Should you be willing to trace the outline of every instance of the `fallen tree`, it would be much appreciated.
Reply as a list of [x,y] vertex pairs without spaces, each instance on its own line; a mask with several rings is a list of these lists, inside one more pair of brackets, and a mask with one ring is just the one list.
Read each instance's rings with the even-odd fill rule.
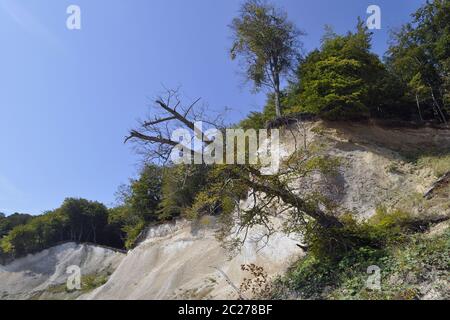
[[[210,185],[201,192],[191,211],[194,216],[205,214],[213,214],[220,212],[237,210],[240,230],[247,229],[257,224],[266,226],[270,230],[270,217],[276,216],[282,213],[288,213],[292,220],[292,225],[304,225],[312,221],[324,228],[341,228],[343,225],[336,216],[332,206],[323,198],[316,194],[310,195],[302,195],[292,187],[292,181],[300,179],[308,179],[310,175],[318,172],[326,174],[333,173],[337,168],[338,164],[336,160],[318,151],[313,151],[305,140],[301,147],[296,150],[283,163],[277,173],[270,175],[261,174],[261,164],[238,164],[214,165],[211,175]],[[214,140],[195,124],[200,121],[220,131],[226,130],[218,117],[212,121],[202,117],[205,113],[196,109],[199,98],[184,108],[177,92],[173,90],[167,90],[165,98],[159,97],[155,102],[154,118],[140,122],[139,128],[131,130],[125,141],[137,143],[148,159],[160,161],[165,164],[170,162],[170,155],[181,142],[172,139],[171,133],[175,130],[181,128],[190,130],[196,139],[204,142],[200,150],[188,149],[184,140],[184,149],[194,153],[200,153]],[[239,206],[240,201],[248,198],[253,199],[252,204],[249,208],[243,209]],[[279,203],[275,208],[274,203]]]

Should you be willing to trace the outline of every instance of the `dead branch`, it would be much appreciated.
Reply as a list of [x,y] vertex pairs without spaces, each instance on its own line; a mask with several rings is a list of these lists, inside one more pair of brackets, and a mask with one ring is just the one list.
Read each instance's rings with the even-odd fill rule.
[[[181,142],[172,140],[171,135],[173,131],[179,128],[184,128],[193,132],[194,137],[206,145],[212,142],[196,124],[197,121],[201,121],[213,127],[217,122],[203,119],[203,113],[194,110],[201,99],[197,99],[186,107],[183,107],[177,90],[170,90],[166,89],[165,98],[161,96],[154,100],[153,111],[154,115],[152,119],[146,120],[142,122],[139,128],[131,130],[129,134],[124,141],[126,143],[130,141],[138,142],[144,149],[150,159],[162,158],[167,160],[175,147],[180,145]],[[193,155],[195,152],[187,144],[193,141],[182,141],[185,150],[190,151]]]
[[[323,227],[342,227],[342,223],[334,216],[314,205],[303,196],[296,194],[289,186],[289,180],[294,178],[296,173],[301,172],[305,175],[310,173],[300,166],[311,156],[305,151],[301,157],[288,162],[280,173],[269,177],[262,175],[258,166],[246,165],[239,166],[230,171],[230,177],[225,177],[224,183],[232,179],[240,182],[252,190],[253,195],[259,197],[255,201],[258,205],[244,213],[250,220],[246,219],[242,227],[246,229],[249,225],[262,224],[269,228],[266,213],[271,210],[270,205],[274,199],[284,204],[281,210],[285,211],[289,207],[300,216],[308,216],[314,219]],[[173,130],[181,128],[187,129],[194,134],[194,138],[201,140],[204,147],[213,141],[206,137],[202,128],[196,126],[197,121],[204,121],[202,113],[195,110],[200,98],[184,108],[176,91],[167,90],[166,99],[160,98],[155,100],[156,113],[151,120],[141,122],[140,128],[130,131],[124,142],[134,141],[139,143],[146,148],[150,158],[167,160],[175,147],[179,146],[181,142],[172,140],[171,135]],[[307,148],[308,144],[306,140],[306,129],[303,127],[304,135],[303,148]],[[190,149],[187,145],[190,141],[183,141],[183,146],[192,153],[198,152]],[[221,128],[213,122],[209,121],[210,126]]]

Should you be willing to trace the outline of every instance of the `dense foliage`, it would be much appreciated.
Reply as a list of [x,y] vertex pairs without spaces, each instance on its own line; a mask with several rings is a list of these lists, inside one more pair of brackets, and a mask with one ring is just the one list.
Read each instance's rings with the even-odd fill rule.
[[[421,121],[432,120],[446,124],[450,115],[450,5],[449,1],[429,1],[414,14],[412,22],[405,25],[399,31],[392,34],[392,40],[383,63],[378,56],[371,52],[372,34],[368,31],[363,22],[359,21],[355,32],[349,32],[345,35],[337,35],[328,25],[320,48],[312,51],[300,62],[295,76],[287,87],[280,93],[280,97],[284,115],[308,112],[332,120],[352,120],[370,117],[377,118],[390,118]],[[274,97],[272,93],[263,112],[253,112],[242,122],[242,126],[259,128],[275,117]]]
[[3,254],[15,257],[39,251],[61,242],[67,241],[84,242],[91,242],[110,246],[121,247],[121,242],[120,238],[115,237],[112,229],[108,224],[108,210],[103,204],[82,199],[67,198],[60,208],[46,213],[42,215],[30,218],[24,223],[16,226],[9,231],[1,240],[0,244]]
[[[22,214],[16,213],[9,216],[4,215],[6,214],[0,213],[0,241],[5,236],[13,229],[18,226],[26,224],[32,217],[31,215],[26,214]],[[7,255],[1,245],[0,246],[0,261],[1,263],[2,259],[6,257]]]
[[298,74],[298,82],[294,87],[294,91],[289,101],[293,111],[314,113],[330,119],[357,119],[372,116],[384,116],[393,115],[391,110],[401,94],[401,87],[390,78],[388,73],[381,61],[376,55],[370,52],[371,46],[371,35],[361,20],[357,26],[357,31],[341,37],[329,31],[323,40],[321,48],[310,53],[299,67]]
[[154,165],[145,165],[141,171],[137,179],[132,179],[129,184],[119,188],[118,197],[119,203],[116,207],[109,209],[101,203],[82,199],[67,198],[60,207],[39,216],[16,214],[6,217],[0,215],[0,257],[17,257],[42,250],[62,242],[71,241],[79,243],[94,243],[119,248],[132,248],[139,236],[146,226],[175,218],[185,214],[187,209],[192,205],[197,194],[205,184],[208,170],[201,166],[173,166],[165,168]]
[[197,193],[203,188],[206,183],[206,179],[208,170],[203,166],[182,166],[184,165],[170,166],[164,168],[153,165],[146,165],[137,180],[131,180],[129,186],[122,186],[118,193],[119,197],[119,205],[110,210],[109,222],[117,229],[121,230],[121,236],[124,240],[126,248],[130,248],[134,245],[139,235],[148,224],[158,223],[182,216],[186,213],[186,209],[191,206]]
[[[436,290],[448,294],[447,280],[449,269],[450,230],[447,228],[444,232],[433,237],[427,236],[421,233],[415,228],[420,222],[410,218],[407,213],[400,211],[387,212],[386,209],[380,208],[375,216],[367,222],[363,223],[352,222],[348,227],[351,235],[359,235],[359,239],[373,238],[383,242],[378,246],[372,246],[361,242],[355,247],[355,239],[345,242],[350,245],[346,250],[338,250],[332,253],[327,246],[331,239],[327,234],[316,233],[315,237],[309,234],[309,243],[314,246],[305,258],[300,259],[285,276],[277,281],[272,292],[273,298],[332,299],[391,299],[411,300],[420,298]],[[382,290],[370,289],[366,283],[369,276],[367,271],[372,265],[380,269]],[[323,247],[327,250],[316,250]],[[423,224],[421,230],[426,230]]]
[[0,213],[0,238],[4,236],[15,227],[21,225],[25,224],[33,217],[31,216],[32,215],[15,213],[9,216],[4,215],[6,214]]
[[208,167],[204,165],[196,165],[186,166],[180,165],[178,166],[170,167],[165,170],[164,179],[162,190],[162,199],[160,206],[159,215],[161,219],[169,219],[181,216],[186,214],[186,210],[191,207],[197,194],[207,183],[208,171]]
[[386,57],[387,65],[391,72],[397,76],[406,88],[406,97],[411,105],[416,105],[420,117],[427,119],[434,118],[446,123],[449,115],[450,89],[450,1],[429,1],[413,15],[413,21],[403,26],[401,30],[393,34],[393,42],[388,51]]

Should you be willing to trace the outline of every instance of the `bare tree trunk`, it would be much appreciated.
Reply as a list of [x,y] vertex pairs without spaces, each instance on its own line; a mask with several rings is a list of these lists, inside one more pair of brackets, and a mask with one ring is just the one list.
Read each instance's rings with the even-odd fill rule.
[[421,121],[423,121],[423,119],[421,111],[420,104],[417,92],[415,96],[416,97],[416,101],[417,105],[420,118]]
[[96,236],[96,229],[93,223],[91,223],[91,225],[93,233],[93,243],[97,243]]
[[275,89],[275,105],[276,117],[278,118],[282,116],[281,111],[281,104],[280,99],[281,101],[280,87],[280,83],[279,74],[276,74],[274,77]]
[[82,238],[83,232],[83,226],[81,226],[80,233],[78,239],[78,243],[80,243]]
[[433,88],[430,86],[431,93],[434,105],[435,105],[441,117],[444,124],[447,125],[447,121],[444,114],[443,115],[442,109],[436,99],[434,93]]

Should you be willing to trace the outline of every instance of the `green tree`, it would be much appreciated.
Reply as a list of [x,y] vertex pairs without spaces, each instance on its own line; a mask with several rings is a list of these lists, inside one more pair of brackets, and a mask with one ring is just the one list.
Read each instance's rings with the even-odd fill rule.
[[141,172],[139,178],[131,182],[129,193],[125,202],[129,204],[133,212],[143,218],[147,222],[153,222],[158,220],[157,212],[161,199],[161,194],[163,171],[161,167],[151,164],[145,166]]
[[153,164],[148,164],[143,167],[137,179],[131,180],[129,185],[124,185],[120,186],[116,196],[118,203],[116,207],[109,210],[108,226],[108,230],[121,239],[126,248],[132,248],[135,244],[138,237],[148,224],[160,221],[159,212],[162,194],[163,176],[163,168]]
[[122,204],[109,210],[108,225],[110,232],[114,234],[117,237],[121,239],[122,246],[125,246],[125,248],[129,249],[133,247],[139,235],[144,229],[146,224],[143,218],[137,214],[133,212],[130,206],[126,204]]
[[69,235],[68,239],[72,241],[81,242],[92,242],[97,243],[97,237],[106,226],[108,219],[108,210],[104,205],[98,202],[90,201],[85,199],[67,198],[58,210],[58,211],[67,221],[68,231]]
[[242,5],[239,17],[235,18],[231,25],[234,38],[231,54],[233,60],[239,56],[245,69],[246,78],[254,83],[255,90],[258,91],[264,87],[270,88],[273,92],[275,100],[276,117],[281,117],[281,82],[298,61],[300,44],[299,37],[302,33],[297,29],[293,23],[288,20],[286,13],[272,5],[264,1],[256,0],[248,0]]
[[[63,203],[61,207],[38,216],[11,215],[15,222],[23,222],[12,227],[9,225],[6,233],[0,240],[1,256],[17,257],[36,252],[50,247],[64,241],[89,242],[106,245],[123,249],[124,241],[121,234],[116,230],[117,226],[114,222],[114,218],[109,224],[109,211],[103,204],[83,199],[68,198]],[[6,218],[1,218],[0,223],[3,223]]]
[[339,36],[328,30],[323,40],[321,48],[310,53],[298,68],[298,85],[290,93],[289,103],[296,104],[291,108],[297,112],[306,112],[315,113],[331,119],[351,119],[381,115],[388,112],[386,102],[394,100],[388,94],[396,94],[398,87],[394,87],[395,79],[391,79],[378,56],[370,52],[372,35],[360,20],[354,33],[350,32],[344,36]]
[[12,256],[18,256],[23,255],[34,250],[35,246],[35,238],[30,225],[21,225],[16,227],[6,236],[2,240],[2,244],[1,246],[3,251],[8,254],[12,254]]
[[15,227],[1,240],[1,245],[3,252],[15,257],[38,251],[46,248],[62,240],[63,240],[63,231],[64,227],[63,222],[59,219],[60,217],[52,212],[48,212],[48,213],[31,218],[26,224],[22,224]]
[[4,236],[11,230],[15,227],[21,225],[26,224],[33,217],[31,216],[32,215],[15,213],[7,217],[3,216],[2,218],[0,215],[0,238]]
[[426,2],[413,16],[413,21],[403,26],[400,31],[393,33],[392,38],[392,43],[386,55],[386,61],[388,66],[401,80],[407,88],[407,94],[410,102],[417,105],[419,116],[425,118],[435,118],[446,124],[449,113],[450,71],[450,1],[435,0]]
[[169,220],[184,214],[187,208],[191,206],[197,193],[201,190],[206,183],[207,171],[206,166],[172,165],[164,168],[152,164],[144,167],[138,179],[132,180],[129,186],[121,186],[117,195],[120,205],[110,211],[110,223],[114,223],[121,226],[121,230],[124,232],[127,243],[132,244],[139,233],[146,225],[161,221]]
[[180,216],[186,213],[186,209],[190,208],[195,199],[196,195],[202,190],[207,183],[208,167],[204,165],[177,165],[165,168],[162,191],[162,202],[161,200],[159,215],[161,219],[165,220]]

